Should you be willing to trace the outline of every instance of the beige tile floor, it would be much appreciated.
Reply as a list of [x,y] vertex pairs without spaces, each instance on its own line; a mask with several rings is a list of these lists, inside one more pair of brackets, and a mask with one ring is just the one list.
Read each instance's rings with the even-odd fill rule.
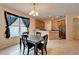
[[[46,55],[79,55],[79,40],[49,40],[48,43],[47,48],[48,54]],[[0,50],[0,55],[22,55],[22,51],[21,53],[19,49],[19,44],[12,46],[2,50]],[[31,50],[30,55],[33,55],[33,51],[32,52]],[[26,56],[26,53],[25,54]]]

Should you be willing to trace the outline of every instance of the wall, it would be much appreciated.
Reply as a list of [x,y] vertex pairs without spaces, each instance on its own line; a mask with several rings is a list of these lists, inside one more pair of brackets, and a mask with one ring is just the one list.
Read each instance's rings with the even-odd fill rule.
[[74,21],[74,39],[79,40],[79,19],[77,18],[76,18],[72,21]]
[[51,30],[52,28],[52,21],[50,20],[45,20],[45,29],[47,30]]
[[57,30],[58,29],[58,25],[56,20],[52,20],[52,28],[53,30]]
[[68,15],[68,17],[67,15],[65,19],[66,21],[66,40],[74,40],[74,31],[73,20],[74,16],[72,16]]
[[30,35],[34,35],[35,26],[34,28],[35,24],[35,22],[34,18],[30,17],[27,15],[23,13],[12,8],[7,6],[2,5],[1,7],[0,5],[0,49],[13,45],[19,43],[19,37],[12,37],[8,39],[5,38],[5,27],[6,25],[4,16],[4,12],[5,10],[9,12],[13,13],[17,15],[30,18],[30,25],[29,32],[30,30]]

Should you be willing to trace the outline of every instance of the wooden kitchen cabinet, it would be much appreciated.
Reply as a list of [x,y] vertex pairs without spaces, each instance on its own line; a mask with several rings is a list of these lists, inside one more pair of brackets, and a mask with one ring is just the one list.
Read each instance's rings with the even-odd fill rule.
[[53,20],[52,23],[52,30],[57,30],[58,28],[58,21],[57,20]]
[[45,24],[44,21],[40,20],[36,20],[35,23],[36,29],[44,29]]
[[50,31],[49,34],[49,39],[52,40],[50,39],[54,40],[59,39],[59,31]]

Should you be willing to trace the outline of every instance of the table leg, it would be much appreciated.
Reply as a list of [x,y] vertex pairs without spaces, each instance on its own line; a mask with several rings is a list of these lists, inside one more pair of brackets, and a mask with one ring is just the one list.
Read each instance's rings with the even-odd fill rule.
[[22,41],[21,43],[21,37],[20,40],[20,52],[21,50],[21,45]]
[[34,49],[34,54],[37,55],[38,55],[38,48],[36,43]]

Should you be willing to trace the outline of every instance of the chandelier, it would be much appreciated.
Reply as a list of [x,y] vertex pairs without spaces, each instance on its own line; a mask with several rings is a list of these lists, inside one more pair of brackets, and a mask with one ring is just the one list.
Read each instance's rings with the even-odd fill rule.
[[37,4],[33,3],[33,10],[29,12],[29,15],[36,16],[38,16],[38,12],[36,11],[35,6]]

